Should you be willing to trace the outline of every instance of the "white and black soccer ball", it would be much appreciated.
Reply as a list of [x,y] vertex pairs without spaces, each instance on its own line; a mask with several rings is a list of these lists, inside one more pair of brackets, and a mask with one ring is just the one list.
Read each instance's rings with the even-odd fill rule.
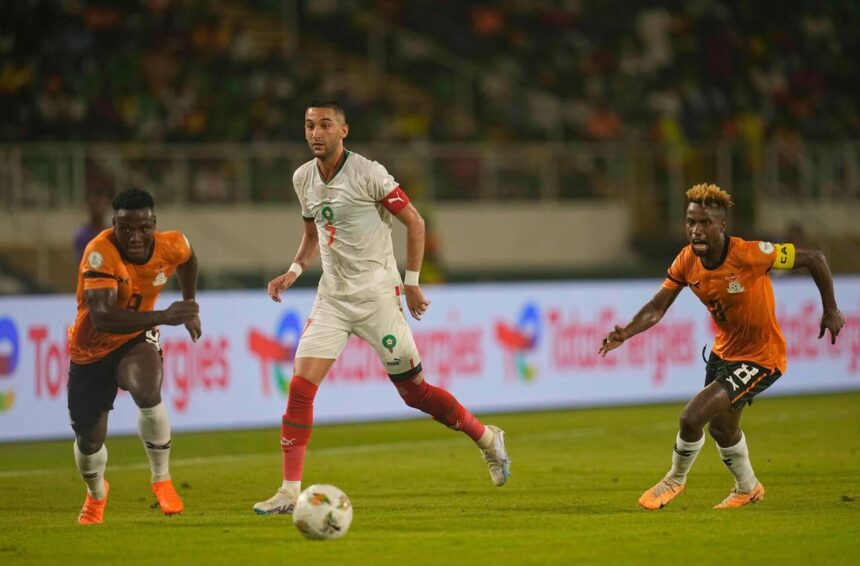
[[320,484],[314,484],[303,491],[297,501],[292,514],[294,524],[304,536],[310,539],[337,539],[343,537],[349,528],[352,520],[353,512],[352,504],[346,494],[340,489],[332,485]]

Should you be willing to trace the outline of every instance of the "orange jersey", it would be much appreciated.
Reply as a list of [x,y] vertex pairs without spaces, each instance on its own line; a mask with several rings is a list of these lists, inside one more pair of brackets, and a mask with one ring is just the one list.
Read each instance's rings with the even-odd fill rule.
[[85,297],[85,291],[99,289],[117,289],[117,306],[140,311],[152,311],[159,293],[178,266],[186,262],[191,257],[191,248],[183,233],[177,231],[155,232],[153,254],[146,264],[131,263],[123,257],[115,241],[112,229],[106,229],[95,237],[87,246],[80,264],[76,297],[77,301],[77,315],[74,325],[69,328],[70,359],[77,364],[85,364],[97,361],[135,337],[140,333],[121,334],[97,331],[93,324]]
[[682,249],[668,271],[663,287],[674,290],[688,285],[693,292],[710,311],[717,328],[713,352],[725,360],[754,362],[764,367],[775,368],[784,374],[786,367],[786,347],[784,338],[775,316],[775,303],[769,272],[771,268],[786,269],[793,267],[795,251],[792,244],[772,244],[768,242],[746,241],[737,237],[729,237],[722,261],[713,269],[705,268],[689,246]]

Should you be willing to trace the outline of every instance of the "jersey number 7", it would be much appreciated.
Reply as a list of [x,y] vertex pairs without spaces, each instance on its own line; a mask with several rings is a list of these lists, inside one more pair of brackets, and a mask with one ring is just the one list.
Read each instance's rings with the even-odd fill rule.
[[328,231],[330,236],[328,241],[327,244],[328,247],[331,247],[335,241],[336,227],[330,224],[328,224],[324,227],[326,231]]

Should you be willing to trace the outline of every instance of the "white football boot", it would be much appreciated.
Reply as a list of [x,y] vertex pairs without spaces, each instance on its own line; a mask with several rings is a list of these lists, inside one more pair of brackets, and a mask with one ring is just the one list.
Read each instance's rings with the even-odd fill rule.
[[493,432],[494,438],[492,445],[486,449],[481,449],[482,456],[487,464],[493,483],[498,487],[504,486],[510,475],[510,459],[507,454],[504,439],[505,432],[498,427],[493,425],[486,425]]
[[259,515],[284,514],[292,514],[297,500],[301,490],[285,487],[280,487],[273,496],[266,500],[255,504],[252,509]]

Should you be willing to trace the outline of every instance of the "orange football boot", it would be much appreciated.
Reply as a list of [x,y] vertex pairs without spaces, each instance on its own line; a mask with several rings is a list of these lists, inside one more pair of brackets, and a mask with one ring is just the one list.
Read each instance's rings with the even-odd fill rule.
[[88,491],[85,502],[78,519],[79,524],[101,524],[103,521],[105,507],[109,490],[109,484],[105,479],[104,484],[105,493],[103,498],[99,500],[94,499]]
[[742,507],[748,504],[754,503],[763,499],[765,492],[763,485],[758,481],[752,491],[747,493],[740,492],[737,487],[733,488],[730,494],[720,503],[713,508],[715,509],[726,509]]
[[165,515],[173,515],[182,512],[184,508],[183,502],[173,485],[171,480],[166,480],[152,483],[152,491],[156,496],[160,508]]
[[643,508],[651,510],[657,510],[663,508],[685,489],[685,484],[681,484],[667,478],[665,478],[647,491],[639,498],[639,503]]

